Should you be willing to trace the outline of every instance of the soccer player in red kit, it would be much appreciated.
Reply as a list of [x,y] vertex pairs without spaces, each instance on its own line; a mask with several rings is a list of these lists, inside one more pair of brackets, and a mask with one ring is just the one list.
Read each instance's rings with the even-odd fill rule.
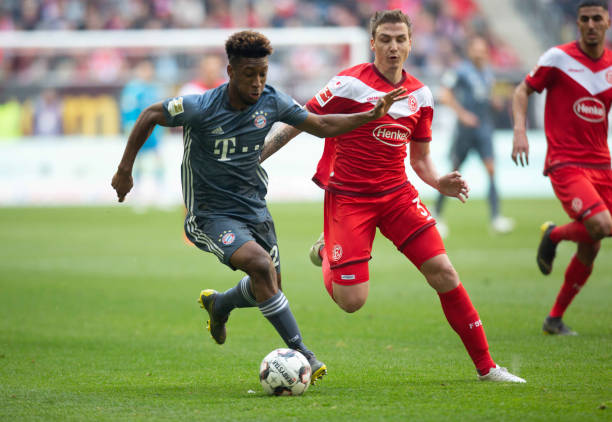
[[513,101],[514,131],[512,158],[517,165],[528,165],[529,144],[526,134],[526,116],[529,94],[547,89],[545,109],[545,133],[548,145],[543,174],[549,177],[554,191],[572,222],[558,227],[549,221],[541,226],[542,234],[537,254],[537,264],[544,275],[550,274],[558,243],[563,240],[577,242],[577,251],[566,269],[564,282],[553,306],[543,325],[543,331],[550,334],[571,335],[577,334],[561,320],[564,313],[575,296],[585,284],[591,272],[603,238],[610,235],[612,230],[612,174],[610,153],[607,142],[608,116],[612,99],[612,51],[605,47],[606,33],[610,25],[607,0],[584,0],[579,3],[577,11],[578,40],[549,49],[540,58],[537,66],[515,90]]
[[[344,113],[367,110],[386,92],[399,87],[405,87],[407,98],[392,105],[387,117],[375,120],[341,136],[326,139],[324,151],[313,180],[325,190],[324,213],[324,238],[314,244],[310,254],[314,264],[322,266],[325,287],[332,298],[345,312],[353,313],[364,305],[369,292],[369,272],[368,263],[377,226],[423,274],[431,286],[438,292],[443,310],[451,326],[459,335],[475,365],[481,380],[516,382],[526,382],[497,365],[491,358],[482,322],[448,257],[432,216],[420,200],[418,193],[406,177],[405,160],[409,144],[411,166],[420,178],[443,194],[466,201],[469,187],[457,171],[440,177],[437,173],[429,152],[434,101],[430,89],[402,69],[411,49],[411,26],[409,18],[399,10],[376,12],[371,21],[371,47],[375,54],[374,63],[364,63],[340,72],[305,106],[315,114]],[[290,126],[284,125],[273,129],[264,146],[260,160],[264,160],[300,132]]]

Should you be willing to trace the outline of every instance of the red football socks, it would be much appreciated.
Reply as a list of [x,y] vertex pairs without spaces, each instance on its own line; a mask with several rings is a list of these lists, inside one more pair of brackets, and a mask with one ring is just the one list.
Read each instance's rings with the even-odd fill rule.
[[570,223],[560,226],[555,227],[550,234],[550,238],[553,242],[557,243],[562,240],[568,240],[576,242],[587,243],[594,243],[595,241],[589,234],[586,228],[582,222],[575,221]]
[[323,279],[325,287],[327,291],[331,298],[335,300],[333,296],[333,278],[332,273],[327,255],[324,247],[320,249],[319,254],[322,259],[322,265]]
[[574,255],[567,268],[565,274],[565,278],[552,309],[549,315],[552,317],[562,317],[565,311],[583,286],[586,282],[592,271],[592,266],[589,267],[579,261],[576,255]]
[[459,284],[459,286],[448,292],[442,293],[438,293],[444,313],[450,325],[457,333],[461,339],[476,367],[481,375],[486,375],[490,369],[496,366],[490,355],[487,341],[483,326],[478,314],[462,284]]

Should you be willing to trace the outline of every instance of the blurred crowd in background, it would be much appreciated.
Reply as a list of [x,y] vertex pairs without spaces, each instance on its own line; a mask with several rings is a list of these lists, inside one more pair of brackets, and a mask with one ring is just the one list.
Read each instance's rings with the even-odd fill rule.
[[[491,64],[500,80],[498,94],[508,100],[514,83],[522,78],[524,71],[516,53],[505,41],[496,37],[474,0],[116,0],[3,0],[0,5],[0,35],[5,31],[76,30],[210,29],[215,28],[282,28],[336,26],[367,28],[369,19],[375,10],[399,8],[411,17],[413,25],[413,50],[405,67],[434,89],[442,73],[461,59],[466,39],[477,33],[488,41],[491,53]],[[223,50],[174,51],[112,48],[103,49],[38,51],[14,49],[0,50],[0,138],[28,135],[115,135],[129,129],[135,101],[127,101],[136,92],[150,92],[140,102],[154,101],[178,94],[195,93],[218,85],[224,81],[226,63]],[[348,64],[346,50],[311,46],[296,48],[277,48],[271,59],[269,82],[293,95],[299,102],[305,102],[337,72]],[[499,126],[509,125],[509,113],[507,109],[499,116]],[[559,18],[564,17],[563,1],[555,1]],[[541,0],[542,6],[554,7],[551,1]],[[560,36],[565,30],[559,26]]]

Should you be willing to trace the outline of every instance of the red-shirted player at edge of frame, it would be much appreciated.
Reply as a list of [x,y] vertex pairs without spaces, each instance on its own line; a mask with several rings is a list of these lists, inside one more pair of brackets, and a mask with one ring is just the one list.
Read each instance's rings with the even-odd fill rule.
[[[409,144],[411,166],[420,178],[443,194],[466,202],[469,186],[457,171],[439,177],[430,155],[431,127],[434,101],[430,89],[402,69],[411,49],[411,26],[409,18],[399,10],[377,12],[371,19],[371,47],[375,55],[374,63],[364,63],[342,71],[329,82],[326,87],[305,105],[315,114],[348,113],[370,109],[379,96],[397,87],[405,87],[407,98],[397,102],[390,108],[388,116],[364,125],[344,135],[326,139],[324,151],[313,180],[325,190],[324,211],[324,233],[311,249],[311,261],[322,268],[325,287],[332,298],[344,311],[351,313],[361,308],[366,301],[369,290],[369,261],[377,226],[422,273],[430,285],[437,291],[447,320],[460,337],[476,367],[479,379],[489,381],[526,382],[498,365],[492,359],[481,320],[448,257],[432,216],[420,201],[418,193],[406,177],[405,160]],[[285,124],[272,129],[262,150],[261,162],[300,132]]]
[[551,48],[541,56],[536,67],[515,90],[513,101],[514,131],[512,158],[516,164],[528,165],[529,145],[526,133],[526,116],[529,94],[547,89],[544,126],[547,144],[544,172],[549,178],[556,196],[573,222],[560,226],[547,222],[541,226],[541,238],[537,253],[537,264],[544,275],[550,274],[558,243],[563,240],[577,242],[577,251],[566,268],[564,281],[555,302],[542,327],[546,334],[577,335],[561,319],[573,299],[584,285],[592,271],[594,261],[600,248],[600,240],[612,233],[612,174],[610,153],[607,142],[608,116],[612,100],[612,51],[605,47],[605,38],[610,22],[607,1],[585,0],[579,3],[577,11],[578,40]]

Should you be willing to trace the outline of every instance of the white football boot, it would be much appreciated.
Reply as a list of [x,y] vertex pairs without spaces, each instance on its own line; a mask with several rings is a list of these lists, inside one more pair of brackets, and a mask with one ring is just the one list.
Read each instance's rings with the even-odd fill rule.
[[499,216],[495,217],[491,222],[491,228],[495,233],[500,234],[506,234],[512,232],[515,226],[515,223],[513,219],[499,215]]
[[484,381],[503,382],[526,383],[526,380],[512,374],[505,368],[498,365],[497,364],[495,368],[491,368],[489,372],[485,375],[478,375],[479,380]]

